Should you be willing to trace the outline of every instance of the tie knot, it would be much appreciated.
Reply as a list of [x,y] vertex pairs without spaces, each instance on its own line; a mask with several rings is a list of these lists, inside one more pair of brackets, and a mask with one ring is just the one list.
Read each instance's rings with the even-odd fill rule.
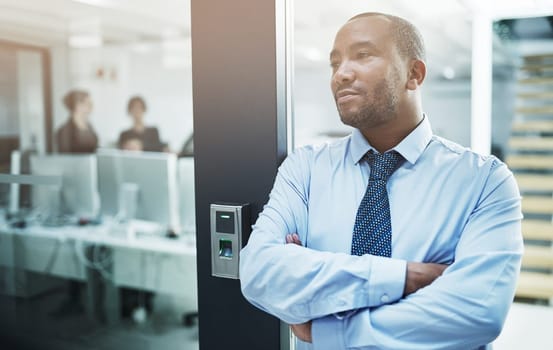
[[367,153],[367,158],[370,168],[370,180],[382,180],[387,181],[394,171],[403,163],[404,159],[402,155],[395,151],[392,151],[381,154],[376,154],[372,150]]

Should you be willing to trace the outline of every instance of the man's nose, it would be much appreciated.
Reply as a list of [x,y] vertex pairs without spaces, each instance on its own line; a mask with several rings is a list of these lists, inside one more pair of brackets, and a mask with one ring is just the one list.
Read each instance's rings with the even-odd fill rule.
[[339,86],[339,85],[343,85],[345,83],[349,83],[353,81],[355,76],[354,72],[352,68],[348,62],[344,60],[337,68],[333,76],[334,83]]

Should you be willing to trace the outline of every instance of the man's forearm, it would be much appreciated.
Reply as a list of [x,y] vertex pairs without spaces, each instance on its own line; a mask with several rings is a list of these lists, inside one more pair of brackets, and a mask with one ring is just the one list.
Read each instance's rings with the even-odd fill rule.
[[[424,287],[430,284],[441,275],[448,265],[444,264],[413,262],[408,262],[405,279],[405,286],[403,294],[404,297],[415,292],[419,289]],[[301,246],[303,246],[298,234],[294,233],[286,235],[285,240],[287,244],[295,244]]]
[[[404,293],[404,297],[415,292],[421,288],[426,287],[439,277],[448,266],[444,264],[407,262],[407,269]],[[311,332],[312,326],[312,322],[311,321],[301,324],[291,325],[292,332],[301,340],[305,342],[312,342],[312,336]],[[288,235],[286,239],[287,243],[297,244],[301,244],[297,235]]]
[[318,251],[292,244],[285,244],[285,239],[277,243],[277,236],[267,232],[254,231],[247,246],[241,253],[241,285],[244,296],[256,306],[291,324],[303,323],[316,318],[335,313],[367,307],[374,307],[397,301],[403,296],[405,286],[406,264],[404,260],[375,256],[353,256],[348,254]]
[[412,262],[408,262],[406,276],[405,280],[404,297],[415,292],[421,288],[428,286],[430,284],[440,276],[448,266],[447,264],[428,263]]

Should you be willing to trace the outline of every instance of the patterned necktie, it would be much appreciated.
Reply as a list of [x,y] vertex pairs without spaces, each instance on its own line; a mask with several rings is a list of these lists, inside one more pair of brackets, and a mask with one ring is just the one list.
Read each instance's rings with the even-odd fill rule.
[[404,159],[400,154],[395,151],[388,152],[383,154],[376,154],[371,151],[366,155],[370,168],[370,173],[369,182],[365,193],[357,212],[353,234],[351,253],[359,256],[368,254],[391,257],[391,240],[392,236],[390,210],[386,184],[388,179],[392,174],[402,163]]

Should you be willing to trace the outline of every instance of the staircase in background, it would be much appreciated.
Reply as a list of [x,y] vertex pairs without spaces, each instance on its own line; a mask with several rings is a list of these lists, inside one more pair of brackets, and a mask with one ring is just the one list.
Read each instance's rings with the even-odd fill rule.
[[509,146],[510,150],[506,161],[516,177],[522,196],[522,209],[524,216],[522,226],[525,248],[522,265],[522,270],[515,296],[547,301],[553,306],[553,54],[526,56],[519,72],[516,115],[512,129],[512,135]]

